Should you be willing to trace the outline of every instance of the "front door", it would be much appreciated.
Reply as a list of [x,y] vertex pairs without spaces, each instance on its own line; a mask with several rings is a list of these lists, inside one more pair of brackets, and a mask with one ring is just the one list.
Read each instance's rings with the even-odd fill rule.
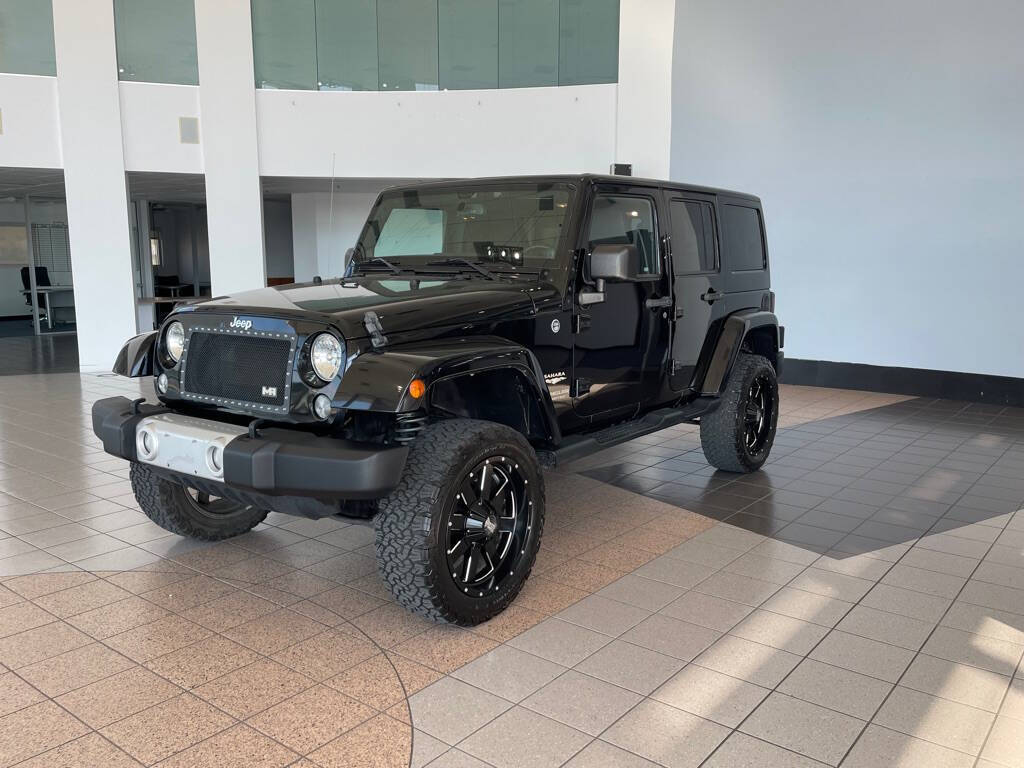
[[671,257],[675,297],[674,326],[672,340],[670,386],[678,392],[689,388],[710,324],[724,315],[726,304],[722,286],[714,199],[709,196],[682,194],[668,189],[666,193],[671,232]]
[[588,253],[599,244],[630,244],[637,248],[640,266],[640,280],[628,282],[606,282],[604,302],[578,308],[574,344],[573,399],[576,414],[586,417],[610,417],[633,413],[640,406],[645,367],[653,362],[651,345],[661,338],[662,315],[649,305],[649,301],[664,296],[667,284],[663,274],[658,226],[658,190],[640,187],[618,187],[598,190],[593,197],[582,246]]

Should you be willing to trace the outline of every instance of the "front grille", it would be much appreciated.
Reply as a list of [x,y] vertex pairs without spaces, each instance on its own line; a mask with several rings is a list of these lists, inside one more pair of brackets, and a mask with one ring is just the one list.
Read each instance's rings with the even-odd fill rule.
[[283,334],[226,332],[218,329],[197,329],[190,333],[182,362],[182,396],[190,399],[258,411],[287,412],[293,349],[293,339]]

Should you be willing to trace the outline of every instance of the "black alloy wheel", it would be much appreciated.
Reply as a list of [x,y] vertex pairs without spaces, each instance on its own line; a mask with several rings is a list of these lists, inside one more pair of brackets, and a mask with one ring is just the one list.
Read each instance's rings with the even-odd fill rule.
[[775,407],[775,388],[766,373],[762,372],[752,380],[747,394],[744,421],[745,427],[744,438],[747,451],[752,456],[757,456],[762,452],[773,429],[772,417]]
[[467,596],[480,597],[499,590],[516,568],[526,551],[525,542],[532,528],[533,507],[528,480],[520,470],[518,463],[505,456],[493,456],[479,463],[463,478],[447,512],[445,551],[449,570],[455,583]]
[[779,403],[779,390],[775,369],[769,360],[763,356],[744,351],[740,353],[715,409],[700,417],[700,435],[703,452],[709,463],[718,469],[731,472],[748,473],[758,470],[767,460],[773,446],[777,427]]

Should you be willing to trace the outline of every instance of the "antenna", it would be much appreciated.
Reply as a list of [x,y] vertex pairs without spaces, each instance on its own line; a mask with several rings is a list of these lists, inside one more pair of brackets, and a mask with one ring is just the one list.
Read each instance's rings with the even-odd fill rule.
[[[334,237],[333,226],[334,193],[335,191],[335,173],[336,153],[332,152],[331,172],[330,191],[329,220],[329,236],[332,242]],[[344,264],[342,264],[342,272],[344,272]],[[330,244],[333,250],[333,242]]]

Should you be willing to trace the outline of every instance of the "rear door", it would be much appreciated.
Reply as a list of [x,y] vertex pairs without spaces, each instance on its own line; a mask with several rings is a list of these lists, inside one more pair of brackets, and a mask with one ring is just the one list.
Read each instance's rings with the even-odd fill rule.
[[670,384],[673,390],[682,391],[690,386],[710,325],[724,316],[726,305],[721,266],[718,223],[714,196],[681,192],[669,189],[666,194],[671,236],[670,242],[672,274],[675,299],[671,349]]

